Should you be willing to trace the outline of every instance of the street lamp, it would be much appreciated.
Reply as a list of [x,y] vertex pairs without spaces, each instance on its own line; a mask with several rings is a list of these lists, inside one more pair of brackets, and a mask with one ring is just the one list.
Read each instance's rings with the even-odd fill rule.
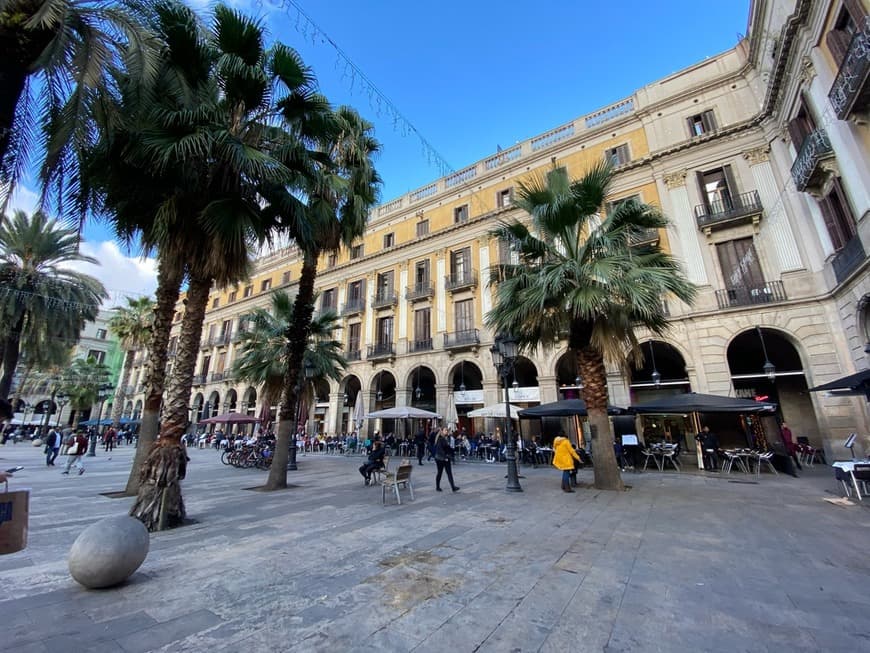
[[776,370],[774,365],[770,362],[767,351],[761,327],[756,325],[756,331],[759,336],[765,360],[762,369],[764,374],[772,384],[775,382]]
[[657,369],[654,352],[653,342],[651,340],[649,343],[653,369],[651,376],[652,382],[657,389],[661,383],[661,375]]
[[58,415],[57,416],[56,427],[59,427],[63,410],[66,404],[69,403],[69,397],[65,394],[59,392],[56,396],[56,400],[59,405]]
[[95,457],[96,453],[95,453],[98,436],[100,429],[100,424],[102,416],[103,406],[113,388],[113,386],[109,384],[101,384],[97,390],[97,398],[99,402],[99,408],[97,420],[97,430],[91,434],[89,444],[89,450],[87,454],[88,457]]
[[513,373],[518,351],[517,340],[513,336],[507,335],[496,336],[495,343],[490,350],[494,365],[500,378],[504,389],[506,449],[507,469],[507,479],[506,492],[523,492],[519,479],[516,455],[516,444],[513,438],[509,408],[509,391],[508,380]]
[[297,454],[297,441],[301,403],[301,396],[302,390],[306,381],[311,379],[315,376],[316,368],[309,360],[304,363],[304,371],[299,376],[296,388],[296,404],[294,412],[294,421],[291,435],[289,451],[288,470],[293,471],[298,470],[296,458]]

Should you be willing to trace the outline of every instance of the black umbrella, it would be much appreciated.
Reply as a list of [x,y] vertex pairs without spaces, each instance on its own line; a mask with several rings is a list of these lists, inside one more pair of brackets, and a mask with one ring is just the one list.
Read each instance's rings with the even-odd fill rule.
[[694,393],[685,393],[669,396],[648,402],[633,405],[629,407],[629,411],[641,414],[715,413],[755,413],[775,410],[776,405],[772,403],[754,401],[754,400],[723,396]]
[[811,388],[810,391],[834,391],[834,394],[841,395],[865,395],[870,402],[870,369],[847,376],[842,377],[833,381]]
[[[520,410],[519,414],[521,418],[558,417],[583,416],[587,416],[587,410],[585,402],[580,399],[567,399],[540,405],[526,409]],[[619,415],[624,413],[626,410],[615,406],[608,405],[607,409],[608,415]]]

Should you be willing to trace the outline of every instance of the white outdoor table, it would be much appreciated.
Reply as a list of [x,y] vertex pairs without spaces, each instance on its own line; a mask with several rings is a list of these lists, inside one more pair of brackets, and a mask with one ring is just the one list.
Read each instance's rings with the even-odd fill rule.
[[870,464],[870,459],[864,459],[866,460],[838,461],[831,464],[832,468],[840,469],[848,473],[852,480],[853,487],[859,500],[863,500],[859,488],[857,481],[853,474],[854,468],[856,464]]

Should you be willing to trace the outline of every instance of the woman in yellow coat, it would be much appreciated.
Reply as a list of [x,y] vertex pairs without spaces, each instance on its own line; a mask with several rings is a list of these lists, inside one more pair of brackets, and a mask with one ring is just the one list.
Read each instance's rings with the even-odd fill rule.
[[574,461],[580,461],[579,456],[567,438],[559,434],[554,440],[553,444],[554,448],[553,465],[562,471],[562,490],[566,492],[575,492],[570,486],[570,475],[575,466]]

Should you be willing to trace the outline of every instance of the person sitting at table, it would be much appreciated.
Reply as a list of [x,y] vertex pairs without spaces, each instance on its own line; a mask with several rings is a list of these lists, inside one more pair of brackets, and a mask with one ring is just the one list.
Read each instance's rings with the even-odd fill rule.
[[704,425],[701,432],[696,435],[696,439],[701,445],[705,470],[719,472],[719,467],[718,455],[719,445],[718,437],[714,433],[710,431],[709,426]]
[[376,440],[372,445],[372,449],[368,455],[367,460],[359,469],[365,480],[365,485],[369,485],[371,481],[371,474],[376,470],[384,468],[384,457],[385,451],[380,440]]
[[574,460],[579,461],[579,457],[570,442],[566,437],[559,435],[554,440],[554,447],[553,466],[562,471],[562,478],[561,489],[565,492],[573,493],[574,491],[571,486],[571,474],[574,469]]

